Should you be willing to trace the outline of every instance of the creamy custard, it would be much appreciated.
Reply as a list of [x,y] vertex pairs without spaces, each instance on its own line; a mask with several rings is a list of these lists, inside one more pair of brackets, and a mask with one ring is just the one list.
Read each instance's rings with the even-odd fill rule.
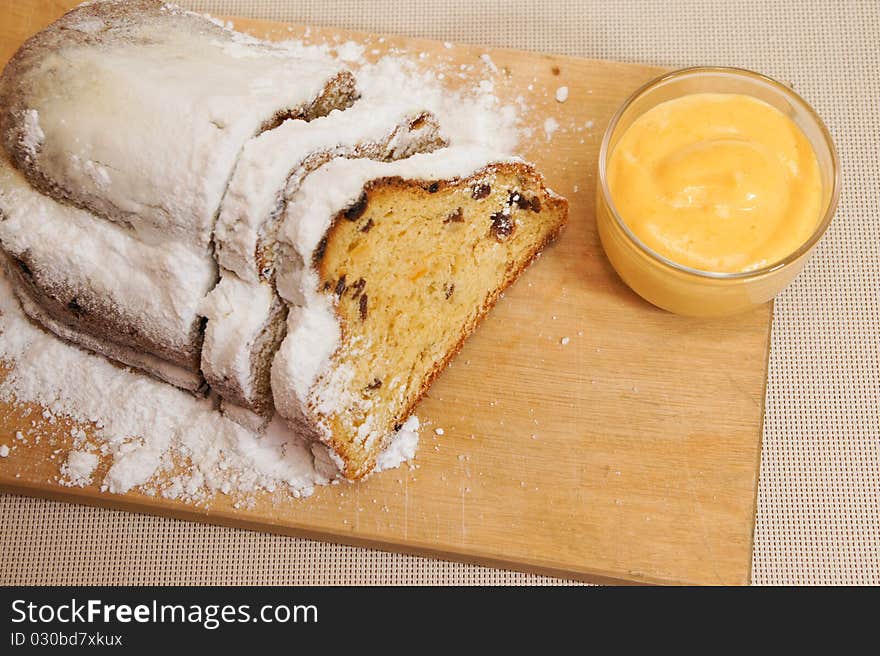
[[794,252],[811,237],[822,217],[823,192],[818,159],[807,137],[791,119],[767,103],[747,95],[728,93],[696,93],[660,103],[636,119],[626,130],[609,157],[607,172],[610,194],[622,220],[645,245],[670,260],[697,270],[722,273],[753,271],[777,262]]

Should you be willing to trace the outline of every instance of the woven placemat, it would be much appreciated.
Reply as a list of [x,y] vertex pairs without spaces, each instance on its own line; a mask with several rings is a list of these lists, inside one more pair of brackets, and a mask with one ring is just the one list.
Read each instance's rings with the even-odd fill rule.
[[[328,3],[305,0],[192,0],[180,4],[201,11],[600,58],[675,66],[719,64],[749,67],[789,82],[817,108],[833,133],[841,155],[843,184],[839,213],[811,263],[775,306],[752,579],[757,584],[880,583],[880,188],[880,5],[876,2],[735,1],[649,2],[586,0],[445,0],[441,2],[344,0]],[[558,580],[485,568],[12,496],[0,496],[0,583],[201,584],[470,584],[554,583]]]

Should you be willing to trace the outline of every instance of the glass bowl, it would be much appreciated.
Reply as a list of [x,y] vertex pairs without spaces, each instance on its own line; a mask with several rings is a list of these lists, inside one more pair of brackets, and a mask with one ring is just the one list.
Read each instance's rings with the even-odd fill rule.
[[[769,301],[787,286],[800,271],[829,225],[836,210],[839,193],[839,167],[836,150],[827,128],[810,105],[788,87],[763,75],[748,70],[724,67],[699,67],[679,70],[659,77],[637,90],[613,116],[606,130],[599,153],[599,176],[597,184],[597,224],[602,245],[611,263],[620,276],[635,292],[654,305],[677,314],[708,317],[726,316],[743,312]],[[607,178],[607,163],[620,137],[639,116],[660,103],[686,95],[705,92],[746,94],[768,103],[790,118],[803,132],[815,151],[821,176],[823,212],[812,235],[796,250],[780,260],[762,268],[746,272],[724,273],[698,270],[677,263],[652,250],[633,233],[617,211],[610,193]]]

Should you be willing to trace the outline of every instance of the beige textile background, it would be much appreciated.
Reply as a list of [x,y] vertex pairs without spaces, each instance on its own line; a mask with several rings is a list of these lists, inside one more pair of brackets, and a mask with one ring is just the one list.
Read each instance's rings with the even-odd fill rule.
[[[752,577],[756,584],[880,583],[880,242],[880,0],[823,2],[728,0],[663,1],[525,0],[342,0],[188,0],[180,4],[203,11],[583,56],[668,65],[725,64],[752,68],[792,83],[823,115],[836,140],[842,160],[843,188],[838,216],[807,269],[775,305]],[[554,579],[407,556],[11,496],[0,496],[0,583],[208,584],[479,583],[489,584],[556,583]]]

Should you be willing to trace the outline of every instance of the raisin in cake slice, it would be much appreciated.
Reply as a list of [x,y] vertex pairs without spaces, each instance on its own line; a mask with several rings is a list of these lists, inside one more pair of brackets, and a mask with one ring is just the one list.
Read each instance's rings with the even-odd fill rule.
[[65,339],[133,367],[137,367],[179,387],[197,392],[204,384],[199,367],[201,337],[198,324],[193,321],[198,303],[216,279],[216,266],[211,256],[182,243],[172,242],[158,246],[141,242],[130,230],[39,193],[5,158],[0,157],[0,240],[14,289],[28,317],[48,330]]
[[409,416],[414,406],[502,292],[561,230],[567,218],[567,201],[546,188],[540,175],[528,163],[470,147],[455,147],[390,163],[341,159],[330,162],[309,176],[288,204],[279,237],[282,247],[277,263],[276,283],[279,293],[290,304],[287,333],[273,361],[271,380],[276,410],[303,436],[324,443],[346,477],[359,478],[370,472],[393,430]]
[[208,249],[219,204],[243,144],[250,138],[290,117],[312,118],[350,104],[357,95],[351,73],[329,59],[304,59],[278,44],[260,41],[224,28],[206,18],[158,0],[104,1],[83,4],[28,40],[8,63],[0,80],[0,137],[13,162],[39,190],[137,230],[141,237],[164,241],[170,237]]
[[223,409],[238,421],[254,428],[266,423],[272,409],[269,375],[272,357],[284,333],[287,308],[275,295],[273,279],[275,236],[287,195],[294,193],[307,173],[338,156],[392,160],[445,145],[435,118],[420,108],[397,104],[360,103],[345,111],[337,111],[312,121],[290,120],[247,143],[228,187],[215,232],[215,247],[221,267],[221,280],[200,307],[207,320],[202,356],[202,369],[209,385],[223,398]]

